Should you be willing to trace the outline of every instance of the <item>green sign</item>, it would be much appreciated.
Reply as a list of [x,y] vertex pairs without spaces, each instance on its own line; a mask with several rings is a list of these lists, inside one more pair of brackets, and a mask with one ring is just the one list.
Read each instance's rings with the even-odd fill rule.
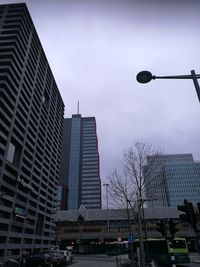
[[26,218],[27,216],[27,211],[24,209],[17,207],[15,207],[15,215],[21,217]]

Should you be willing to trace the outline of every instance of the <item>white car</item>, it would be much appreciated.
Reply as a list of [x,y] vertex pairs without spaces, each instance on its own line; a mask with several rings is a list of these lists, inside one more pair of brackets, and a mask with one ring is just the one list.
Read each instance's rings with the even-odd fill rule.
[[59,253],[62,253],[63,257],[64,256],[66,263],[72,263],[73,259],[73,257],[70,251],[64,250],[59,250]]

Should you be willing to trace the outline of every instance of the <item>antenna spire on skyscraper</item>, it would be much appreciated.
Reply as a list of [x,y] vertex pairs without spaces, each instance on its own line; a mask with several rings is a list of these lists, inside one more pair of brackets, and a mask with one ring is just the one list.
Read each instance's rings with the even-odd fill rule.
[[79,113],[79,100],[78,100],[77,113],[78,115]]

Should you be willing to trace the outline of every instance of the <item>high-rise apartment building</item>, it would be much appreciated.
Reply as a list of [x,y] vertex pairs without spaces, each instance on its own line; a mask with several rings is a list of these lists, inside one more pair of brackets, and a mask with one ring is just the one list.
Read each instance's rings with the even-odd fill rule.
[[94,117],[83,117],[79,114],[71,116],[72,118],[64,120],[64,129],[62,149],[61,165],[60,180],[65,182],[68,187],[68,195],[66,201],[65,209],[78,209],[82,205],[89,209],[101,209],[101,187],[99,167],[99,158],[97,137],[96,130],[96,122]]
[[25,4],[0,5],[0,262],[7,257],[8,251],[14,258],[19,256],[23,249],[30,251],[36,249],[49,248],[55,238],[55,225],[54,221],[55,211],[55,196],[59,178],[59,174],[62,138],[64,105],[31,18],[27,8]]
[[147,163],[152,162],[152,157],[155,157],[153,161],[156,161],[155,167],[147,181],[148,186],[150,183],[152,187],[149,187],[146,194],[147,202],[146,202],[148,207],[175,207],[183,203],[184,199],[186,199],[194,203],[200,202],[200,163],[193,160],[192,154],[169,154],[171,155],[149,156]]

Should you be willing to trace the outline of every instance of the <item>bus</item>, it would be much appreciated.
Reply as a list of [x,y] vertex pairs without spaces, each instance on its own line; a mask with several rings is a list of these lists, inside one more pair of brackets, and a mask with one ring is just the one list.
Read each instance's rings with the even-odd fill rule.
[[[189,263],[190,261],[187,243],[185,238],[175,238],[171,240],[154,238],[148,238],[147,241],[144,241],[144,246],[146,258],[147,261],[150,261],[154,259],[157,263],[159,265],[170,265],[171,263],[171,249],[173,249],[173,253],[175,258],[175,262],[176,264]],[[139,242],[137,239],[133,242],[132,246],[133,256],[136,261],[138,257],[138,250]],[[131,260],[132,256],[130,244],[129,243],[129,257]]]

